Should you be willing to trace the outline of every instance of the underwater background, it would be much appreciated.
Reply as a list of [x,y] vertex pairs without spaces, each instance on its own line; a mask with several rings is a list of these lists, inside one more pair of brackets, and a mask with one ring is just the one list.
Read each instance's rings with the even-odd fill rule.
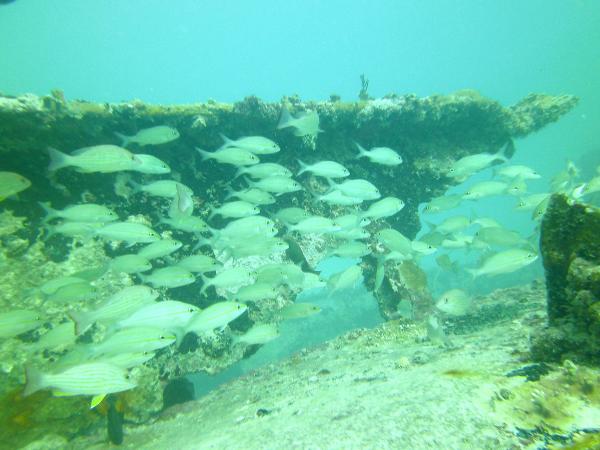
[[[10,448],[26,448],[32,441],[48,448],[104,448],[117,443],[131,448],[394,448],[557,448],[577,441],[576,433],[598,436],[599,391],[586,392],[589,380],[596,384],[600,313],[597,288],[574,282],[550,257],[569,236],[575,240],[573,254],[597,263],[597,223],[598,191],[582,200],[581,190],[600,175],[600,2],[588,0],[426,1],[300,1],[18,0],[0,3],[0,101],[0,114],[0,169],[27,176],[33,187],[1,201],[0,212],[26,218],[24,223],[5,215],[0,230],[6,288],[0,314],[25,298],[27,309],[40,300],[50,317],[43,327],[2,341],[5,362],[1,405],[10,404],[0,416]],[[291,224],[276,220],[278,236],[299,244],[304,272],[320,277],[280,290],[276,303],[237,318],[214,327],[225,331],[213,344],[176,335],[178,350],[160,349],[143,376],[155,379],[129,396],[107,396],[69,432],[50,433],[49,417],[73,406],[75,412],[89,408],[89,396],[81,403],[62,397],[22,397],[25,367],[62,358],[66,353],[21,354],[17,342],[34,345],[48,332],[67,322],[64,306],[48,308],[49,299],[36,292],[42,284],[139,250],[122,245],[43,235],[56,231],[43,220],[46,209],[36,204],[50,200],[54,209],[89,200],[113,208],[121,219],[140,219],[164,232],[163,217],[189,200],[193,211],[218,231],[165,234],[184,242],[178,256],[161,255],[155,267],[167,268],[205,243],[203,253],[219,255],[219,233],[234,216],[212,220],[211,210],[222,205],[230,182],[238,191],[244,183],[230,180],[245,164],[206,162],[192,147],[212,151],[237,145],[220,139],[219,132],[232,139],[258,134],[275,139],[282,153],[263,157],[288,167],[307,191],[327,192],[328,184],[296,173],[307,163],[333,158],[381,189],[382,197],[413,190],[422,203],[406,197],[406,215],[372,215],[370,255],[335,256],[328,231],[291,233]],[[550,397],[562,386],[583,386],[576,392],[560,393],[593,407],[589,417],[550,420],[535,400],[542,422],[508,419],[514,412],[494,410],[512,430],[503,437],[490,438],[493,421],[469,422],[463,442],[441,438],[444,427],[460,430],[469,413],[450,424],[405,422],[404,434],[378,442],[376,419],[357,414],[349,429],[361,430],[364,439],[329,441],[298,411],[264,400],[278,385],[300,404],[296,383],[304,374],[311,384],[332,374],[341,382],[395,384],[430,390],[432,403],[446,394],[468,411],[469,391],[502,402],[501,382],[491,390],[491,373],[530,378],[532,369],[551,372],[541,389]],[[407,234],[414,243],[428,242],[444,220],[460,216],[472,224],[489,217],[523,238],[514,247],[533,249],[537,260],[495,276],[472,277],[468,272],[482,269],[488,249],[468,246],[437,252],[414,250],[415,271],[388,268],[376,252],[390,250],[376,232],[386,224]],[[541,218],[515,209],[517,195],[491,195],[430,215],[423,210],[433,197],[461,196],[475,184],[497,179],[502,165],[490,162],[461,180],[436,167],[436,153],[448,137],[448,151],[438,158],[450,167],[466,155],[496,153],[511,159],[502,163],[531,167],[539,176],[528,180],[523,194],[564,194],[564,204],[554,199],[546,220],[546,253],[540,246]],[[195,199],[178,191],[173,202],[139,193],[143,185],[166,172],[145,172],[139,176],[76,173],[62,164],[69,156],[49,156],[60,172],[48,176],[48,145],[66,153],[87,145],[118,143],[119,132],[127,135],[121,145],[134,153],[150,153],[173,168],[173,178],[192,188]],[[547,324],[562,324],[545,301],[560,286],[562,298],[581,298],[579,288],[589,293],[584,314],[574,307],[577,327],[593,318],[591,350],[582,357],[550,355],[558,344],[540,331]],[[384,145],[407,145],[399,173],[355,157],[357,134],[375,148],[387,130]],[[173,280],[151,282],[165,300],[186,301],[205,311],[220,296],[194,297],[213,275],[195,275],[192,285],[169,285]],[[246,438],[228,430],[201,442],[192,434],[201,411],[172,405],[193,404],[192,397],[216,408],[202,419],[245,427]],[[105,275],[89,275],[95,306],[126,284],[148,283],[136,270],[119,278],[114,268]],[[461,117],[455,129],[446,122],[439,133],[425,127],[411,134],[410,119],[403,123],[406,104],[432,115]],[[275,218],[279,207],[299,206],[318,216],[340,215],[340,208],[325,209],[290,188],[263,215]],[[361,393],[384,415],[387,407],[405,415],[420,408],[417,399],[387,406],[384,387]],[[10,102],[29,92],[41,98],[41,108],[22,121]],[[291,106],[292,120],[304,111],[317,112],[317,132],[285,123],[283,109]],[[323,390],[320,411],[335,403],[337,396],[354,396],[353,389],[337,386],[337,392]],[[319,314],[292,311],[287,319],[276,310],[286,303],[315,306]],[[278,322],[276,335],[247,337],[253,326],[274,321]],[[468,291],[468,299],[458,294],[450,311],[435,303],[456,287]],[[145,143],[137,132],[165,125],[178,136],[152,135]],[[92,334],[82,332],[77,345],[96,345],[105,339],[94,326]],[[386,126],[386,108],[398,117],[406,137]],[[534,396],[527,387],[509,385],[515,401]],[[73,318],[89,298],[76,292],[69,316]],[[582,231],[563,232],[571,217],[581,217]],[[577,276],[597,282],[595,271],[582,263]],[[437,428],[430,439],[410,440],[426,427]],[[429,158],[432,165],[417,174],[408,170]],[[473,127],[483,126],[480,140],[468,131],[471,110]],[[232,415],[240,404],[253,405],[249,414]],[[556,189],[556,178],[566,172],[568,187]],[[357,267],[361,267],[358,279],[339,280]],[[447,268],[435,258],[442,253],[452,255]],[[333,413],[332,424],[355,413]],[[591,341],[579,335],[563,347]],[[435,408],[430,405],[421,410],[430,420]],[[266,415],[274,423],[251,424]],[[38,147],[42,135],[53,140]],[[444,373],[444,382],[428,376]],[[460,149],[462,133],[470,139]],[[520,404],[513,410],[530,411]]]

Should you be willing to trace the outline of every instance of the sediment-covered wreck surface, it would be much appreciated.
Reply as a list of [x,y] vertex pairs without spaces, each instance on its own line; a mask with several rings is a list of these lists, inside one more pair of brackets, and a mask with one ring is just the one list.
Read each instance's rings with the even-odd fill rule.
[[[600,445],[600,435],[595,428],[600,417],[600,395],[591,386],[600,374],[597,370],[566,361],[562,364],[534,364],[523,362],[529,346],[529,335],[542,328],[546,322],[545,285],[539,281],[529,285],[499,290],[479,300],[471,316],[448,320],[446,324],[453,332],[451,343],[444,347],[424,341],[424,326],[402,320],[390,321],[373,329],[357,329],[313,349],[307,349],[276,365],[270,365],[220,387],[199,400],[167,410],[155,422],[128,429],[122,448],[155,450],[169,447],[184,449],[207,448],[363,448],[464,449],[552,448],[593,449]],[[69,442],[54,434],[53,441],[67,449],[101,449],[106,445],[102,433],[93,433]]]
[[535,336],[532,346],[533,355],[538,359],[549,361],[559,361],[566,358],[584,363],[596,365],[600,364],[600,213],[596,207],[580,203],[574,203],[563,195],[553,195],[542,222],[541,233],[541,252],[545,269],[548,289],[548,305],[549,327]]
[[[455,160],[470,154],[503,152],[509,158],[514,152],[513,139],[532,133],[569,111],[578,100],[571,96],[531,95],[508,109],[469,90],[450,95],[421,98],[410,95],[348,103],[339,101],[303,102],[291,96],[283,101],[292,112],[311,110],[319,112],[321,133],[314,137],[297,138],[288,130],[276,130],[282,103],[265,103],[253,97],[235,104],[149,105],[139,102],[104,104],[65,100],[60,91],[47,96],[0,97],[0,160],[3,170],[14,171],[33,181],[30,189],[20,193],[20,201],[4,203],[0,221],[0,260],[5,268],[0,274],[0,309],[24,308],[39,311],[45,325],[16,338],[0,342],[3,358],[0,376],[0,439],[16,447],[52,433],[69,439],[97,426],[108,406],[89,411],[88,399],[77,397],[54,398],[43,392],[23,399],[20,395],[24,382],[23,369],[26,364],[50,365],[66,353],[63,347],[42,352],[26,351],[58,324],[67,322],[69,310],[88,306],[89,298],[76,298],[69,303],[49,301],[38,292],[39,286],[49,279],[77,273],[93,284],[92,299],[101,299],[132,283],[133,276],[101,271],[109,258],[123,252],[119,246],[92,240],[75,242],[58,236],[45,240],[40,238],[44,213],[36,202],[50,202],[56,207],[87,201],[111,206],[121,217],[149,222],[148,216],[165,208],[158,200],[140,195],[134,197],[118,180],[116,175],[80,173],[69,169],[47,174],[47,146],[66,151],[97,144],[119,144],[115,132],[130,134],[155,125],[168,125],[179,130],[180,138],[164,146],[145,146],[144,152],[168,162],[172,170],[171,177],[193,188],[198,215],[207,218],[210,206],[223,200],[223,193],[233,180],[235,169],[201,159],[194,147],[212,150],[222,144],[220,133],[233,138],[248,135],[269,136],[283,149],[272,159],[296,172],[299,167],[298,159],[308,162],[331,160],[344,164],[354,177],[374,181],[385,196],[396,196],[407,204],[399,214],[379,222],[377,227],[392,227],[413,238],[420,227],[417,206],[443,193],[456,182],[446,176],[447,169]],[[244,350],[231,345],[232,336],[226,333],[211,341],[184,338],[178,347],[161,350],[151,361],[130,371],[132,377],[141,381],[136,389],[117,396],[129,423],[147,423],[172,401],[163,399],[163,391],[186,375],[200,371],[216,373],[244,357]],[[400,298],[411,296],[423,311],[431,306],[423,276],[416,264],[399,267],[393,261],[383,266],[384,280],[376,299],[385,318],[395,309]],[[314,203],[312,192],[323,192],[328,185],[321,179],[304,175],[303,183],[308,189],[277,201],[277,207],[297,206],[327,217],[339,215],[343,209]],[[299,290],[288,290],[274,300],[256,305],[228,326],[237,333],[274,316],[276,309],[292,301]],[[394,168],[357,163],[355,141],[366,147],[387,146],[398,151],[405,162]],[[167,291],[163,298],[185,301],[205,309],[215,298],[198,297],[199,282]],[[323,240],[306,238],[298,242],[309,264],[325,254]],[[368,288],[374,287],[376,260],[365,259],[364,276]],[[162,235],[181,239],[188,252],[194,247],[195,240],[167,230]],[[93,330],[78,339],[90,342],[99,341],[106,330]],[[300,264],[288,252],[281,261]],[[241,179],[232,182],[236,187],[244,185]],[[136,180],[152,179],[141,175]]]

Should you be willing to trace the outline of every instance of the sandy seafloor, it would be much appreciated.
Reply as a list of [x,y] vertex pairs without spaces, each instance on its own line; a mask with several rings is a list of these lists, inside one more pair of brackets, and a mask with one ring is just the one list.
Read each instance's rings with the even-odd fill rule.
[[[545,324],[545,290],[541,282],[527,286],[497,291],[486,297],[478,298],[475,315],[457,320],[451,328],[460,333],[451,336],[451,347],[423,341],[423,329],[398,321],[389,322],[372,330],[356,330],[318,347],[304,350],[278,364],[272,364],[222,386],[196,401],[168,409],[155,423],[127,428],[122,449],[426,449],[497,449],[540,448],[532,441],[516,435],[514,425],[494,411],[492,400],[503,387],[515,383],[515,377],[505,377],[507,372],[525,365],[530,333]],[[111,448],[103,431],[96,435],[81,437],[71,442],[68,448],[79,449]],[[452,370],[461,370],[465,376],[457,377],[447,373]]]

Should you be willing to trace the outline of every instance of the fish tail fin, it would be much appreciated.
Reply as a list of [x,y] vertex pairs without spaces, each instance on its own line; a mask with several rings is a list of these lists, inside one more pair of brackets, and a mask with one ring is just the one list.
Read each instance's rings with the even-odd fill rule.
[[496,153],[497,160],[501,160],[503,162],[508,162],[509,158],[512,157],[515,151],[515,147],[514,143],[512,139],[508,139],[510,140]]
[[127,147],[131,140],[131,136],[128,136],[115,131],[114,133],[117,138],[121,139],[121,147]]
[[227,186],[225,190],[226,192],[225,200],[226,198],[226,200],[234,196],[235,195],[235,191],[234,190],[231,186]]
[[133,188],[133,192],[136,193],[140,192],[142,189],[142,185],[134,181],[133,179],[129,178],[126,182]]
[[247,183],[249,187],[255,187],[255,183],[247,177],[245,175],[243,178],[246,183]]
[[39,205],[43,208],[46,213],[46,215],[43,220],[43,223],[46,223],[54,218],[58,216],[58,211],[50,207],[50,202],[38,202]]
[[280,118],[276,129],[280,129],[285,128],[291,126],[290,122],[294,119],[293,118],[290,113],[286,106],[282,106]]
[[208,217],[208,220],[210,220],[214,217],[219,214],[219,213],[215,207],[216,206],[210,206],[210,213]]
[[478,270],[476,269],[466,269],[466,270],[471,276],[473,280],[479,276]]
[[205,160],[210,159],[213,157],[211,152],[206,151],[197,147],[194,148],[200,153],[200,154],[202,158],[202,161],[207,161]]
[[68,314],[71,319],[75,324],[76,335],[80,335],[84,333],[94,322],[90,315],[85,312],[77,311],[70,311]]
[[297,176],[298,176],[307,171],[308,167],[308,165],[299,159],[297,159],[297,163],[298,162],[300,166],[300,170],[297,174]]
[[223,149],[225,148],[234,146],[234,141],[226,136],[222,133],[219,133],[219,135],[223,141],[223,142],[222,146],[218,149]]
[[25,388],[23,392],[23,396],[28,396],[44,388],[44,377],[42,372],[38,370],[31,366],[26,366],[25,370],[26,374],[26,384]]
[[202,273],[200,273],[200,277],[202,280],[203,284],[200,291],[199,295],[202,296],[204,295],[209,286],[208,282],[208,278]]
[[359,153],[357,154],[356,159],[366,156],[366,149],[361,146],[358,142],[354,141],[354,143],[357,148]]
[[248,172],[246,170],[244,167],[240,167],[237,171],[233,178],[233,179],[237,179],[240,176]]
[[48,147],[47,151],[50,157],[50,163],[48,167],[48,171],[53,172],[70,165],[70,156],[52,147]]

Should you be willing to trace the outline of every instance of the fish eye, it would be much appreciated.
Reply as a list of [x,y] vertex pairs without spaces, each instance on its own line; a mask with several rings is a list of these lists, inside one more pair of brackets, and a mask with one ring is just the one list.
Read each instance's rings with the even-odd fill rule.
[[166,337],[162,335],[158,337],[160,338],[159,339],[163,340],[167,338]]
[[238,310],[242,308],[241,304],[240,306],[239,304],[237,307]]
[[191,313],[195,311],[193,310],[195,309],[191,308],[187,311]]

